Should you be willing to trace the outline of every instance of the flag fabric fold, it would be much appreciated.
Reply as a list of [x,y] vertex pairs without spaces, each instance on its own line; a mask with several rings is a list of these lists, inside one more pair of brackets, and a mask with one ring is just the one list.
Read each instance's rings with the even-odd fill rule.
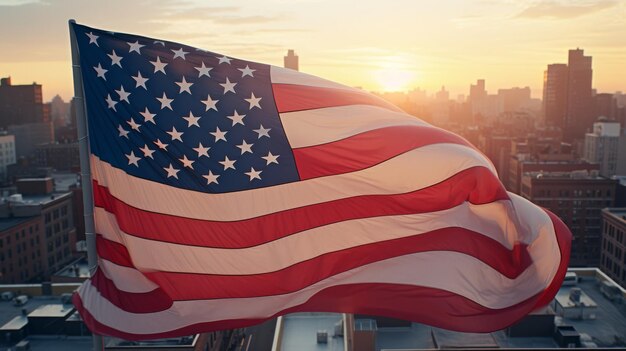
[[96,333],[130,339],[149,339],[248,326],[282,314],[301,311],[326,311],[372,314],[411,320],[453,330],[479,332],[502,329],[549,302],[557,292],[567,269],[571,234],[558,217],[505,190],[489,160],[465,139],[410,116],[391,104],[361,90],[283,68],[233,58],[181,44],[71,24],[79,50],[89,134],[98,270],[74,295],[74,302],[88,327]]

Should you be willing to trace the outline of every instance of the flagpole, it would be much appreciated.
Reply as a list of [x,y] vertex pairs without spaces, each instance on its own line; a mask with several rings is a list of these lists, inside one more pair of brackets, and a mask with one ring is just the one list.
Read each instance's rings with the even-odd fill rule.
[[[93,213],[93,194],[90,169],[89,154],[89,138],[87,124],[87,116],[82,79],[78,47],[77,48],[76,37],[72,27],[76,20],[70,19],[68,23],[69,27],[71,48],[75,106],[78,136],[80,163],[81,172],[80,170],[84,212],[85,234],[87,247],[88,263],[90,274],[93,275],[97,267],[97,258],[95,229]],[[93,350],[100,351],[104,350],[103,340],[102,336],[94,333],[93,336]]]

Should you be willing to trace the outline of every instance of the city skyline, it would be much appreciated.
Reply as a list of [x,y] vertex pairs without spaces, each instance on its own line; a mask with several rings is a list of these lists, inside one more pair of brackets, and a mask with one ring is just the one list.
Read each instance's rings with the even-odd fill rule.
[[626,15],[626,4],[613,1],[540,2],[532,1],[447,1],[434,4],[399,2],[392,8],[377,2],[359,3],[358,7],[348,2],[333,3],[333,11],[327,11],[322,0],[272,1],[273,7],[246,1],[231,2],[226,6],[203,6],[200,2],[188,1],[164,4],[152,0],[133,3],[113,2],[105,8],[97,8],[95,2],[72,3],[67,1],[0,0],[0,31],[9,34],[0,37],[0,47],[10,47],[0,59],[1,76],[11,76],[16,84],[28,84],[34,81],[44,86],[44,100],[48,101],[58,93],[66,102],[72,95],[71,70],[66,19],[75,18],[78,22],[101,28],[177,41],[236,57],[260,61],[280,66],[287,49],[295,49],[301,59],[300,71],[374,91],[405,91],[417,87],[433,92],[445,84],[452,98],[468,92],[470,84],[481,78],[486,80],[488,91],[517,86],[530,86],[534,98],[541,97],[544,71],[549,64],[567,61],[567,50],[579,47],[594,58],[593,87],[602,92],[625,90],[626,73],[621,67],[626,60],[626,46],[623,39],[626,25],[621,19]]

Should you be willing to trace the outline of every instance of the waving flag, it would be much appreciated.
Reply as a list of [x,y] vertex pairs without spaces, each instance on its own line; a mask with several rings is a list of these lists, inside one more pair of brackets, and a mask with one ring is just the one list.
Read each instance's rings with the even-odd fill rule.
[[81,66],[89,128],[99,269],[78,291],[73,301],[92,331],[128,339],[145,339],[248,326],[285,313],[300,311],[330,311],[371,314],[402,318],[460,331],[491,331],[506,327],[553,298],[566,272],[571,234],[557,217],[504,190],[491,163],[463,138],[430,125],[365,92],[294,71],[225,56],[176,43],[73,25]]

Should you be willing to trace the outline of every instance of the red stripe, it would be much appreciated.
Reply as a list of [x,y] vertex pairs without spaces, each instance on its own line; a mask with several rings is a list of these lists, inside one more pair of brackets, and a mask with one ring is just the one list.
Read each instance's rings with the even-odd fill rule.
[[473,147],[470,143],[461,137],[447,131],[429,126],[394,126],[369,131],[341,140],[326,144],[294,149],[293,151],[299,174],[302,179],[307,179],[336,174],[346,173],[359,170],[376,165],[403,153],[420,147],[437,143],[451,143]]
[[90,312],[84,308],[80,296],[74,294],[74,303],[84,321],[91,331],[98,334],[113,336],[129,340],[136,340],[175,337],[213,331],[241,328],[261,323],[280,315],[297,312],[332,312],[377,315],[416,321],[445,329],[473,332],[490,332],[505,328],[517,321],[533,310],[537,298],[535,297],[514,306],[499,310],[489,309],[461,296],[445,291],[437,289],[394,284],[353,284],[331,287],[316,294],[304,304],[283,310],[268,318],[227,320],[194,324],[174,330],[148,334],[135,334],[113,328],[98,322]]
[[260,323],[286,313],[311,311],[316,312],[324,311],[378,315],[415,321],[447,329],[468,332],[490,332],[508,327],[532,311],[550,302],[560,287],[568,265],[571,233],[556,216],[548,212],[555,228],[561,256],[561,260],[557,274],[547,289],[527,300],[505,309],[489,309],[461,296],[437,289],[393,284],[360,284],[335,286],[324,290],[315,295],[304,304],[283,310],[268,318],[254,319],[227,320],[194,324],[175,330],[149,334],[134,334],[119,330],[98,322],[90,312],[84,308],[80,296],[75,293],[73,301],[88,327],[95,333],[133,340],[173,337],[217,330],[240,328]]
[[356,90],[340,89],[287,84],[272,84],[274,97],[277,109],[279,113],[290,112],[321,108],[360,104],[361,105],[370,105],[382,107],[393,111],[402,112],[398,107],[374,95]]
[[127,249],[125,246],[119,243],[105,239],[100,235],[96,235],[96,245],[98,257],[102,257],[121,266],[130,267],[134,267],[134,265]]
[[487,168],[475,167],[460,172],[436,185],[405,194],[385,195],[367,195],[348,198],[292,209],[263,216],[239,221],[225,222],[198,220],[148,212],[129,206],[111,195],[107,188],[93,182],[95,206],[103,208],[115,215],[120,228],[128,234],[148,239],[190,245],[223,248],[240,248],[260,245],[308,229],[352,219],[382,216],[424,213],[447,209],[468,201],[474,204],[483,204],[499,200],[508,199],[508,195],[497,178]]
[[[268,296],[295,292],[324,279],[363,265],[413,253],[433,251],[453,251],[475,257],[510,279],[514,279],[532,264],[525,245],[517,243],[512,250],[508,250],[496,241],[478,233],[462,228],[451,227],[403,238],[373,243],[324,254],[274,272],[252,275],[216,275],[170,272],[145,272],[144,275],[160,286],[172,300],[192,300]],[[101,258],[118,263],[105,252]],[[98,235],[98,243],[107,240]]]
[[162,289],[158,288],[152,291],[144,293],[131,293],[119,290],[115,285],[113,281],[109,279],[98,269],[93,277],[87,283],[91,283],[100,293],[103,297],[121,309],[131,313],[146,313],[162,311],[172,307],[172,299],[165,294]]

